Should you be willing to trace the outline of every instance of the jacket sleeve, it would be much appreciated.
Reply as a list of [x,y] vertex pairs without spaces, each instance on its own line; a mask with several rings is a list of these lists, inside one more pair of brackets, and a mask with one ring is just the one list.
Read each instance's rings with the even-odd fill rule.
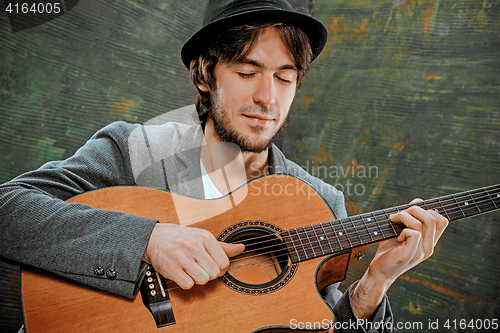
[[393,316],[388,297],[386,295],[381,303],[369,320],[361,320],[354,314],[351,303],[351,296],[358,281],[356,281],[342,294],[338,289],[339,282],[326,287],[326,293],[325,300],[332,308],[335,315],[335,332],[350,333],[387,333],[392,331],[393,321]]
[[[17,263],[39,267],[85,284],[130,297],[136,296],[145,265],[141,260],[153,228],[157,221],[123,213],[94,209],[86,205],[75,203],[70,204],[64,201],[81,193],[111,186],[126,185],[135,185],[128,154],[128,134],[137,126],[120,122],[111,124],[98,132],[81,148],[71,157],[63,161],[49,162],[38,169],[24,174],[0,186],[0,257]],[[115,276],[105,273],[115,271]]]

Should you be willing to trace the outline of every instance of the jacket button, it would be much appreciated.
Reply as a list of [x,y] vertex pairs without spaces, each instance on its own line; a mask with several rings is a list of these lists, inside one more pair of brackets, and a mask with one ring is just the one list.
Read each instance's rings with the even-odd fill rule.
[[115,270],[111,269],[106,272],[106,276],[109,278],[115,278],[117,275]]
[[101,267],[96,267],[94,270],[94,274],[98,276],[103,275],[104,273],[104,269]]

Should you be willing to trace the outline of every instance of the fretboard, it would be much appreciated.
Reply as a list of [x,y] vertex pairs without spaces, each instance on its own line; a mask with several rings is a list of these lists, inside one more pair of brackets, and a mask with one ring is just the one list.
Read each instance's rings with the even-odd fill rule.
[[[389,220],[389,215],[408,209],[411,205],[407,204],[342,219],[329,221],[284,231],[283,236],[288,248],[292,262],[299,262],[319,257],[343,250],[379,242],[386,239],[397,237],[405,227],[402,223],[395,223]],[[452,222],[495,211],[500,208],[500,184],[492,186],[426,200],[413,204],[428,210],[434,210]]]

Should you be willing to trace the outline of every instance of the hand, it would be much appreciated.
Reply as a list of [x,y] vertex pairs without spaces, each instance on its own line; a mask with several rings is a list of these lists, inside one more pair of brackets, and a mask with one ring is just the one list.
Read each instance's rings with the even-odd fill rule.
[[[406,227],[397,238],[390,239],[381,243],[368,269],[353,292],[352,299],[353,308],[359,318],[368,318],[378,307],[390,285],[401,275],[405,272],[432,255],[435,246],[448,224],[448,220],[433,210],[425,210],[417,206],[413,206],[408,209],[390,216],[391,222],[402,222]],[[411,203],[421,200],[416,198]]]
[[157,223],[154,228],[144,255],[143,260],[149,263],[161,274],[166,278],[170,279],[177,283],[182,289],[189,289],[195,284],[202,285],[224,274],[229,265],[229,257],[235,256],[244,251],[244,244],[230,244],[217,241],[211,233],[205,230],[166,223]]

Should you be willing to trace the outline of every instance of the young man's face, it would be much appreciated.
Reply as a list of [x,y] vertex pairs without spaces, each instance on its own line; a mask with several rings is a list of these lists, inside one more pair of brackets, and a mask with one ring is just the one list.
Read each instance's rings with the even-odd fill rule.
[[[217,90],[211,93],[212,106],[211,115],[207,121],[207,126],[213,126],[223,141],[235,143],[239,145],[242,151],[260,152],[268,148],[273,138],[283,126],[294,98],[297,84],[297,71],[294,59],[278,32],[275,28],[267,28],[260,33],[250,53],[241,62],[218,63],[215,68],[214,73],[217,84]],[[208,87],[201,86],[200,89],[207,91]]]

